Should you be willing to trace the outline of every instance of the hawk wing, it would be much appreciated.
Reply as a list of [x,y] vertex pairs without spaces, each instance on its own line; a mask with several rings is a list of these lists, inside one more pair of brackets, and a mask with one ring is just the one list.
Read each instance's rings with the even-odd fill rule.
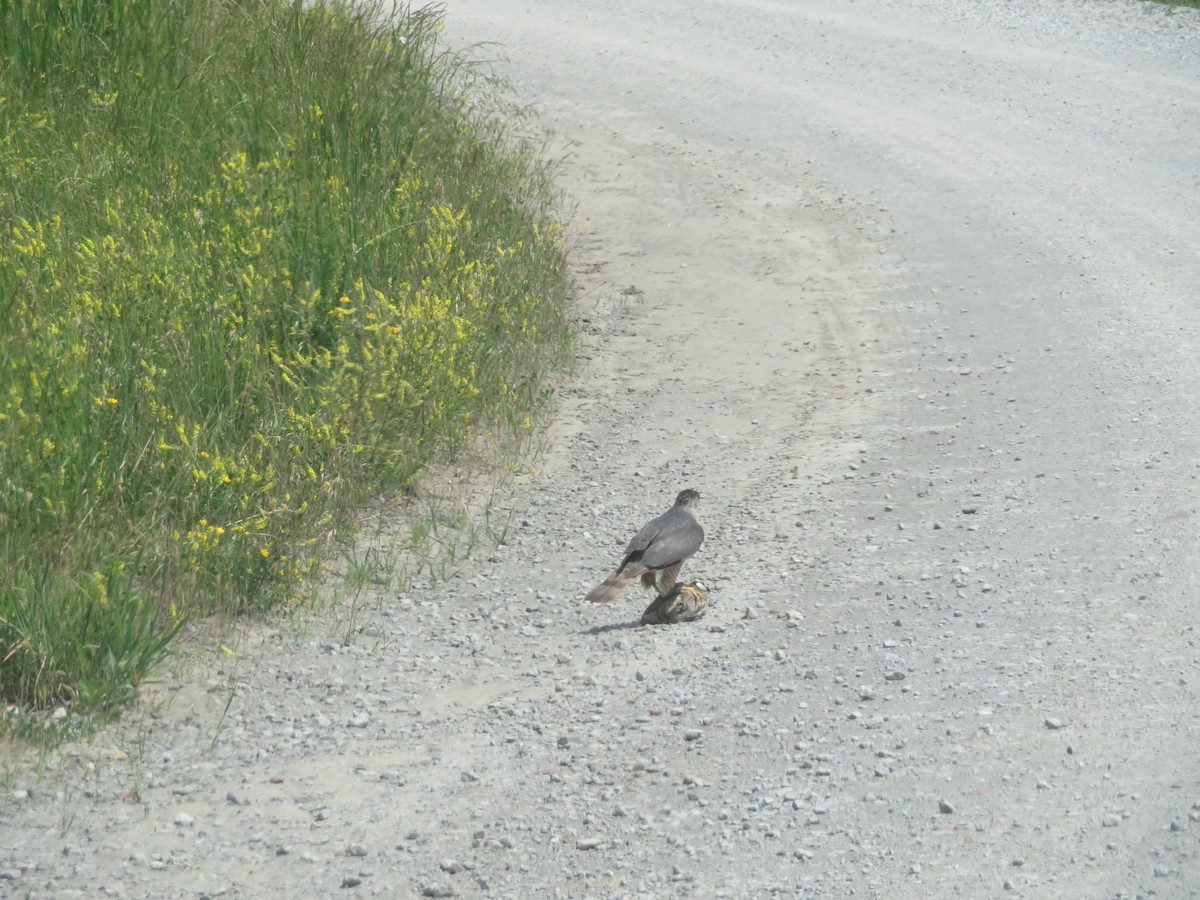
[[672,509],[649,522],[636,534],[627,547],[621,569],[632,562],[638,562],[650,569],[660,569],[692,556],[701,546],[704,536],[703,528],[693,516],[679,509]]

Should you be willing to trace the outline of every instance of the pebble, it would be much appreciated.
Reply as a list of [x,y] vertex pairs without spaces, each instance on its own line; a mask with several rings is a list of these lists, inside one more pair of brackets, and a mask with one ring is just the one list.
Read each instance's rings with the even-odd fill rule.
[[597,837],[585,837],[577,839],[576,844],[576,849],[581,850],[593,850],[601,847],[604,842],[603,838]]
[[938,804],[939,812],[943,814],[952,814],[955,810],[954,806],[948,801],[944,799],[940,799]]
[[697,729],[690,729],[684,732],[684,737],[686,741],[694,741],[699,740],[702,736],[702,732]]
[[1052,717],[1045,719],[1044,725],[1048,730],[1058,730],[1064,727],[1062,721],[1057,718]]
[[185,812],[179,812],[174,819],[174,824],[179,827],[191,827],[194,823],[194,817]]
[[345,851],[346,855],[352,857],[366,857],[368,854],[368,850],[363,844],[350,844]]
[[1115,827],[1119,825],[1121,821],[1121,817],[1118,814],[1110,813],[1103,816],[1102,823],[1103,827]]
[[454,896],[453,889],[436,882],[428,882],[421,885],[421,897],[442,898]]

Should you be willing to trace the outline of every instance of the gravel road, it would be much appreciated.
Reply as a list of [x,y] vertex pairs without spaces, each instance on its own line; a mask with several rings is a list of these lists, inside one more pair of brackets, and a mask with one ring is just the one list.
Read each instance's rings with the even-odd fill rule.
[[[572,231],[587,360],[564,394],[544,458],[492,507],[506,542],[484,547],[454,580],[403,592],[380,584],[324,619],[241,635],[233,655],[197,648],[148,705],[86,745],[71,745],[38,776],[12,762],[0,808],[0,895],[41,897],[676,897],[1067,898],[1200,897],[1200,556],[1200,14],[1121,0],[788,0],[571,0],[449,0],[446,39],[485,48],[568,154],[561,182],[578,203]],[[578,599],[610,571],[625,541],[686,486],[700,489],[707,542],[681,573],[711,586],[711,611],[696,623],[638,627],[648,594],[631,587],[612,605],[583,607]]]

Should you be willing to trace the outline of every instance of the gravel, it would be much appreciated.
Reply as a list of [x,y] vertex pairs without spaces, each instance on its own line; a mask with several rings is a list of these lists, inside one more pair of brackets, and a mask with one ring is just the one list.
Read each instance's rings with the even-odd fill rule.
[[[354,600],[337,567],[325,589],[341,598],[325,615],[216,634],[196,628],[187,652],[120,723],[37,764],[10,754],[0,802],[0,892],[22,897],[617,896],[1200,897],[1196,842],[1200,803],[1195,484],[1200,435],[1197,181],[1198,15],[1126,2],[886,2],[870,11],[849,0],[743,5],[451,0],[447,13],[450,40],[502,39],[514,61],[503,70],[571,149],[562,182],[578,202],[571,237],[585,365],[559,389],[560,411],[536,467],[516,473],[489,510],[500,545],[478,542],[450,581],[423,579],[403,590],[374,578]],[[704,621],[641,628],[647,596],[634,588],[606,607],[580,604],[632,531],[687,486],[701,490],[707,543],[680,575],[709,585]],[[404,526],[385,516],[379,540]]]

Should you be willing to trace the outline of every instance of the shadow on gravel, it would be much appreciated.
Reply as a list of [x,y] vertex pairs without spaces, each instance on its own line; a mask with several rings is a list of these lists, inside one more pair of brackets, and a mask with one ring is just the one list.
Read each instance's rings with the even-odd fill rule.
[[631,622],[608,624],[610,625],[594,626],[579,632],[593,635],[597,635],[613,631],[640,628],[642,623],[636,620]]

